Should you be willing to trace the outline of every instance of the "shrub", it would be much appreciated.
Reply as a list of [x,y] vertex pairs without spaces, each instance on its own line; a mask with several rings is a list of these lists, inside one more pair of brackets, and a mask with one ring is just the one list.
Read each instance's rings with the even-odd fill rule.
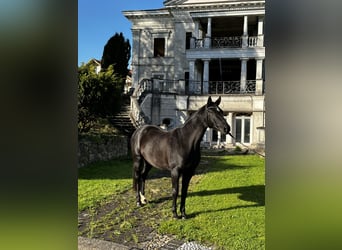
[[93,126],[94,122],[97,118],[112,115],[119,111],[121,104],[121,84],[122,80],[115,73],[112,66],[110,66],[105,70],[98,73],[95,72],[95,67],[90,63],[79,66],[78,73],[78,126],[79,132],[87,132]]

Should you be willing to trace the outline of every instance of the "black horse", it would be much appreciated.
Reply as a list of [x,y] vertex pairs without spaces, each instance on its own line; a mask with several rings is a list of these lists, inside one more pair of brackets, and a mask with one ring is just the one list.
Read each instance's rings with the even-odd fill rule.
[[223,112],[219,107],[221,100],[220,96],[214,103],[209,96],[207,103],[197,111],[185,122],[183,126],[167,132],[162,130],[158,126],[146,125],[139,128],[133,133],[131,140],[131,146],[133,162],[133,187],[136,192],[137,207],[146,204],[145,193],[145,180],[152,166],[161,169],[166,169],[171,172],[173,201],[172,208],[173,216],[178,219],[177,210],[177,198],[179,191],[179,179],[182,175],[182,185],[180,210],[182,218],[186,219],[185,206],[185,202],[189,183],[200,160],[200,143],[205,132],[208,127],[219,131],[224,134],[230,133],[230,127],[224,118]]

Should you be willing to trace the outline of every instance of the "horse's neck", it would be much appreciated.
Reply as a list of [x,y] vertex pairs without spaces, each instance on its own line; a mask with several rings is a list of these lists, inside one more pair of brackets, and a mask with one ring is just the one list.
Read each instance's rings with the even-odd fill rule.
[[207,128],[207,126],[202,117],[198,116],[193,116],[195,117],[190,118],[184,125],[182,129],[191,147],[199,148],[199,145]]

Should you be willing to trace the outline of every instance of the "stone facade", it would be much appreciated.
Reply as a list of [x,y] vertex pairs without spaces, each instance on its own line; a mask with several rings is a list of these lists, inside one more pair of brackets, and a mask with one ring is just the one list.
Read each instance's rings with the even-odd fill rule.
[[79,167],[83,167],[91,163],[98,161],[104,161],[109,160],[120,157],[126,157],[128,154],[128,139],[126,136],[110,135],[101,135],[97,136],[80,136],[78,144],[78,163]]
[[[139,106],[139,112],[132,112],[137,115],[146,117],[151,124],[159,125],[167,122],[168,129],[183,124],[188,116],[204,104],[209,96],[222,97],[222,102],[221,106],[232,129],[232,133],[238,140],[233,140],[209,129],[204,137],[204,144],[214,145],[234,146],[239,142],[252,147],[262,147],[265,142],[265,120],[264,87],[265,83],[264,70],[265,51],[264,42],[264,26],[265,0],[247,0],[243,1],[229,0],[166,0],[162,8],[154,10],[144,10],[124,11],[123,14],[131,21],[133,38],[132,77],[133,85],[136,91],[133,95],[134,103],[133,107]],[[140,119],[133,115],[133,119]]]

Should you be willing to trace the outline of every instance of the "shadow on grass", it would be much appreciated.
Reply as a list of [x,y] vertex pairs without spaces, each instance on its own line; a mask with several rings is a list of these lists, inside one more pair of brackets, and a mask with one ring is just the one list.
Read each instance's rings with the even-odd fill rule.
[[[238,198],[245,201],[257,203],[255,204],[238,206],[225,208],[225,209],[210,211],[209,212],[213,212],[226,210],[230,210],[239,208],[265,206],[265,185],[251,185],[253,186],[238,187],[228,188],[216,190],[209,190],[193,192],[189,192],[187,197],[196,196],[206,196],[215,195],[230,194],[234,194],[239,193]],[[155,200],[149,201],[152,203],[157,203],[155,204],[161,203],[165,201],[172,201],[171,190],[170,192],[170,196],[161,197]],[[209,211],[202,211],[207,212]]]
[[253,202],[257,203],[258,206],[264,206],[265,204],[265,186],[263,185],[251,185],[253,186],[237,187],[229,188],[214,190],[208,190],[193,192],[189,193],[188,196],[206,196],[213,195],[230,194],[239,193],[241,194],[237,197],[240,199],[246,201]]
[[232,210],[242,208],[249,208],[263,206],[265,205],[265,186],[263,185],[251,185],[253,186],[238,187],[221,189],[217,190],[213,190],[201,191],[189,193],[188,197],[189,196],[208,196],[212,195],[231,194],[239,193],[240,194],[238,198],[245,201],[254,202],[255,204],[246,205],[232,206],[230,207],[213,210],[205,210],[189,214],[188,215],[189,218],[193,218],[200,214],[205,213],[217,212],[224,211]]
[[249,205],[242,205],[229,207],[225,208],[209,210],[205,210],[192,213],[187,214],[187,218],[189,219],[194,218],[199,215],[202,214],[212,213],[216,212],[220,212],[232,210],[243,208],[248,208],[259,207],[259,205],[253,204]]

